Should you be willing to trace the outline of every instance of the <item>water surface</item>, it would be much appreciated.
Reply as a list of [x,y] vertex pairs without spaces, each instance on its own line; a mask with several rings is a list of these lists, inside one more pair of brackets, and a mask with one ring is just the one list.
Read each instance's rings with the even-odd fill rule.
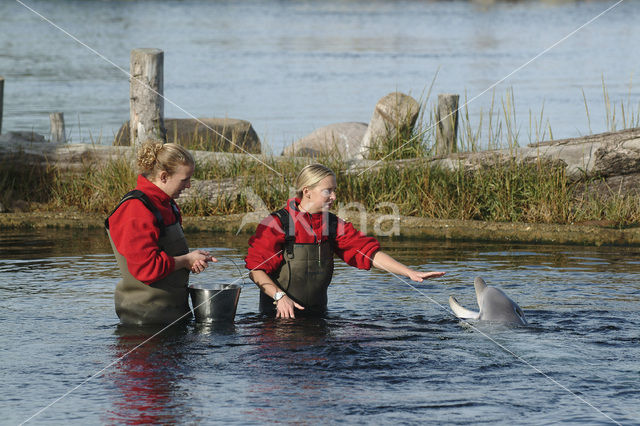
[[[322,1],[82,0],[65,1],[23,0],[25,4],[50,22],[13,0],[0,3],[0,75],[6,77],[3,130],[32,130],[47,135],[50,111],[63,111],[70,140],[110,143],[121,124],[129,118],[129,56],[132,48],[155,47],[165,51],[165,117],[230,117],[250,120],[263,142],[276,154],[291,142],[329,124],[350,121],[369,122],[377,100],[396,89],[422,100],[435,77],[431,106],[437,93],[456,93],[473,100],[468,109],[475,128],[483,110],[486,123],[495,83],[495,119],[504,114],[502,101],[511,87],[515,101],[513,128],[523,144],[536,134],[537,123],[550,122],[555,139],[607,130],[603,79],[611,102],[617,104],[616,117],[621,124],[620,102],[624,102],[626,113],[637,111],[640,98],[634,85],[640,65],[634,41],[640,39],[640,2],[625,1],[597,20],[590,22],[612,5],[614,1],[522,2],[500,2],[487,6],[467,1]],[[58,26],[79,41],[74,40],[53,25]],[[520,68],[548,49],[544,55]],[[487,141],[486,126],[481,139]]]
[[[640,253],[637,248],[605,248],[383,240],[384,249],[403,262],[428,270],[446,270],[446,277],[423,284],[409,284],[379,271],[358,271],[339,262],[329,294],[330,310],[328,319],[277,321],[261,318],[257,312],[258,289],[248,284],[243,288],[234,324],[207,326],[191,323],[156,334],[157,329],[119,327],[112,302],[118,271],[103,231],[4,231],[0,236],[0,318],[2,341],[0,348],[0,415],[7,424],[20,423],[42,410],[32,421],[37,424],[224,423],[259,424],[266,422],[412,424],[470,423],[525,424],[574,423],[589,424],[638,424],[640,333]],[[448,295],[455,295],[464,306],[475,308],[472,281],[477,274],[506,292],[524,308],[530,327],[514,328],[462,322],[451,316],[447,303]],[[246,249],[246,238],[203,233],[187,235],[192,247],[211,248],[221,259],[220,264],[193,278],[192,282],[231,282],[239,278],[232,261],[240,264]]]

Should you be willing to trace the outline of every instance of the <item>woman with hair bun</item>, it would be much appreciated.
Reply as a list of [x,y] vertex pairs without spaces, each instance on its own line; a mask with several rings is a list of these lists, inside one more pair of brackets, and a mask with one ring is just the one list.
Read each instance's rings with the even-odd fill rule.
[[175,200],[185,188],[190,188],[190,180],[195,168],[195,162],[191,154],[181,145],[150,140],[142,145],[137,154],[137,164],[139,171],[136,188],[125,195],[111,214],[104,222],[122,277],[115,289],[115,305],[117,314],[123,324],[165,324],[191,317],[187,290],[189,272],[200,273],[207,267],[209,261],[218,261],[205,251],[195,250],[190,252],[182,229],[182,218]]
[[251,278],[260,289],[260,311],[281,318],[295,318],[295,314],[323,315],[327,308],[327,289],[331,281],[334,266],[333,259],[334,253],[348,264],[361,269],[369,269],[373,266],[395,274],[405,276],[416,282],[421,282],[425,279],[443,276],[445,272],[422,272],[411,269],[380,250],[380,244],[374,237],[368,237],[329,211],[336,199],[336,177],[332,170],[321,164],[313,164],[303,168],[296,179],[297,197],[288,200],[286,207],[272,214],[262,221],[249,241],[249,247],[245,262]]

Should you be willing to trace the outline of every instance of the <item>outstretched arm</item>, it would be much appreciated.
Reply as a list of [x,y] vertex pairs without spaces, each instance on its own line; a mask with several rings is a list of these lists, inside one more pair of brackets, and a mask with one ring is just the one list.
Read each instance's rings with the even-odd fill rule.
[[375,267],[397,275],[405,276],[416,282],[421,282],[425,279],[444,276],[445,272],[438,271],[424,272],[414,270],[396,260],[387,254],[381,251],[377,251],[372,258],[372,263]]

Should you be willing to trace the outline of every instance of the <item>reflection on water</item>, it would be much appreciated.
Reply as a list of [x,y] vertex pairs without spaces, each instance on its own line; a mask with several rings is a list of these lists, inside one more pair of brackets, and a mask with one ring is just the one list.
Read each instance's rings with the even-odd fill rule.
[[85,254],[108,253],[110,243],[105,238],[105,231],[81,229],[70,229],[48,230],[31,230],[27,232],[23,230],[3,230],[0,234],[0,259],[39,259],[64,257],[71,253],[75,256],[81,256]]
[[118,390],[118,397],[113,403],[113,408],[107,414],[109,422],[115,424],[162,424],[175,423],[186,414],[182,408],[180,387],[180,376],[185,373],[183,358],[183,338],[186,328],[180,326],[172,327],[156,336],[156,332],[161,331],[156,328],[117,326],[115,334],[118,339],[112,355],[120,361],[105,374],[104,379],[112,382]]
[[[154,335],[158,329],[120,327],[114,311],[113,292],[118,270],[103,231],[63,231],[11,231],[0,236],[0,321],[2,325],[0,414],[7,423],[19,423],[45,407],[36,420],[57,425],[73,419],[83,423],[131,424],[146,423],[333,423],[475,423],[480,420],[505,424],[588,423],[634,423],[640,417],[637,360],[640,355],[640,272],[638,248],[608,248],[388,240],[382,242],[385,249],[403,262],[430,270],[447,270],[447,276],[412,287],[381,271],[357,271],[338,262],[334,281],[329,291],[329,316],[321,319],[273,320],[258,315],[258,289],[248,284],[242,290],[234,323],[205,325],[192,322]],[[465,323],[453,317],[446,300],[454,294],[463,306],[476,307],[472,278],[482,275],[489,285],[501,288],[524,309],[530,327],[500,327],[479,323]],[[241,265],[246,249],[246,238],[202,233],[187,235],[192,247],[209,248]],[[235,279],[239,272],[229,260],[191,279],[196,283]],[[30,251],[31,244],[19,244],[30,239],[48,242],[44,251]]]

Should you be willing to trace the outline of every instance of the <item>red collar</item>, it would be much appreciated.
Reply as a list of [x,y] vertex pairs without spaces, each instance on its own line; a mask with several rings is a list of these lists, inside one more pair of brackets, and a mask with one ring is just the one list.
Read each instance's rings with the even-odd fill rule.
[[159,205],[171,205],[171,197],[165,193],[165,192],[152,182],[142,175],[138,175],[136,188],[142,191],[155,203]]

